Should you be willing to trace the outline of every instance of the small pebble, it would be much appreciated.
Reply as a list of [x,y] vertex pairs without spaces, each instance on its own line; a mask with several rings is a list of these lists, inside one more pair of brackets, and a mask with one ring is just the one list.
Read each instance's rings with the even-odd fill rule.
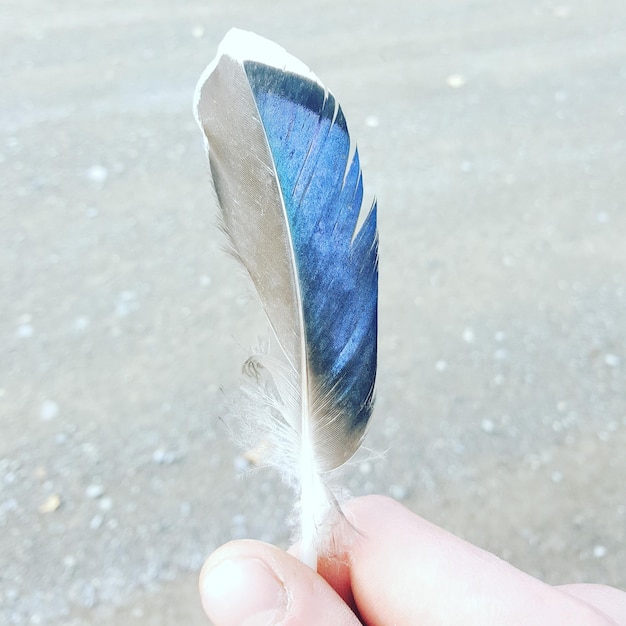
[[137,310],[139,306],[137,295],[133,290],[126,290],[119,293],[115,308],[115,312],[118,317],[124,317]]
[[610,367],[617,367],[620,365],[620,361],[621,361],[620,357],[614,354],[606,354],[604,357],[605,364],[609,366]]
[[34,333],[34,329],[32,325],[28,324],[20,324],[17,329],[17,334],[16,332],[18,338],[27,338],[31,337]]
[[57,416],[59,411],[59,407],[57,403],[51,400],[45,400],[42,404],[40,410],[40,419],[44,421],[49,421],[53,419]]
[[400,501],[405,500],[408,494],[408,490],[405,486],[401,485],[391,485],[389,489],[389,495],[396,500]]
[[362,475],[366,475],[372,472],[372,463],[369,461],[362,461],[359,465],[359,471]]
[[51,494],[39,507],[39,513],[46,514],[54,512],[60,508],[61,502],[60,496],[57,494]]
[[67,440],[67,434],[63,432],[60,432],[55,435],[55,442],[60,445],[65,443]]
[[446,370],[448,365],[446,361],[444,360],[438,360],[435,365],[435,369],[440,372],[442,372]]
[[602,558],[606,556],[607,552],[607,548],[605,546],[601,545],[595,545],[593,549],[593,553],[594,557],[599,558],[597,559]]
[[486,418],[481,421],[481,428],[484,432],[488,433],[492,433],[494,431],[495,425],[493,421],[490,419]]
[[175,452],[162,449],[163,448],[158,448],[153,452],[152,457],[152,462],[156,464],[163,464],[167,465],[175,463],[177,459],[177,456]]
[[374,115],[371,115],[365,118],[365,125],[368,127],[373,128],[378,127],[380,123],[378,117]]
[[100,499],[99,503],[99,507],[102,511],[106,512],[111,510],[112,508],[113,503],[111,498],[109,497],[104,497]]
[[100,528],[103,524],[104,518],[101,514],[96,514],[90,521],[90,527],[92,530],[96,530]]
[[105,182],[108,177],[108,172],[107,168],[101,165],[94,165],[87,170],[87,177],[92,181],[96,183],[101,183]]
[[459,88],[465,85],[465,79],[462,75],[458,74],[453,74],[448,76],[446,81],[449,87],[454,88]]
[[241,513],[237,513],[239,514],[235,514],[232,518],[232,521],[233,525],[242,525],[246,524],[246,516]]
[[[257,467],[261,465],[263,458],[263,449],[258,447],[247,451],[240,458],[244,459],[250,467]],[[236,460],[235,464],[237,471],[245,471],[246,468],[241,466]]]
[[76,558],[72,555],[68,555],[63,558],[63,563],[64,567],[68,569],[72,569],[76,566],[77,562]]
[[462,336],[464,341],[467,343],[473,343],[475,340],[475,334],[473,330],[473,329],[468,327],[464,329],[463,334]]
[[239,455],[234,458],[233,463],[234,468],[236,472],[240,473],[244,473],[249,470],[251,465],[255,465],[256,456],[249,457],[250,452],[248,452],[242,456]]
[[86,316],[78,316],[74,321],[74,329],[79,332],[85,331],[88,327],[90,322],[89,318]]
[[99,484],[92,484],[87,487],[86,492],[86,496],[91,499],[96,499],[101,497],[104,493],[104,487]]
[[19,594],[18,589],[14,587],[10,587],[4,591],[4,597],[8,600],[12,602],[16,600],[18,598]]

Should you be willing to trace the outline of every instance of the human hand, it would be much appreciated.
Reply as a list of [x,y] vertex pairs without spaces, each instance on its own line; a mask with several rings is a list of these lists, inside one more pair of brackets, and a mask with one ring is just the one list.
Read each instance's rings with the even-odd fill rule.
[[247,540],[230,542],[213,553],[204,565],[200,578],[201,599],[206,612],[216,626],[419,626],[522,626],[626,626],[626,592],[600,585],[570,585],[552,587],[520,571],[496,557],[423,520],[395,501],[379,496],[369,496],[352,500],[346,507],[346,516],[359,532],[354,532],[343,543],[340,536],[335,543],[334,553],[319,561],[317,574],[292,555],[264,542]]

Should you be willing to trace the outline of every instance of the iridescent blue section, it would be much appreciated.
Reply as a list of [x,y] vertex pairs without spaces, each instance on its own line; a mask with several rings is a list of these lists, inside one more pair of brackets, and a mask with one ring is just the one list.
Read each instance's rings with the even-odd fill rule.
[[305,78],[257,63],[249,61],[244,64],[275,162],[290,226],[303,302],[306,339],[310,365],[326,391],[331,393],[332,403],[343,413],[348,431],[364,429],[371,414],[376,373],[378,272],[378,244],[375,203],[356,235],[355,230],[362,203],[363,190],[359,159],[356,152],[346,173],[350,142],[345,119],[332,94],[326,94],[318,84]]

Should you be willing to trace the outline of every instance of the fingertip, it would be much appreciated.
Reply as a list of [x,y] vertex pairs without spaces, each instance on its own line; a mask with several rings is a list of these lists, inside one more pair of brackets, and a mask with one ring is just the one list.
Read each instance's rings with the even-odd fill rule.
[[279,623],[283,626],[312,626],[332,624],[339,626],[355,626],[359,623],[348,607],[321,576],[289,554],[271,545],[259,541],[245,540],[227,543],[209,557],[200,574],[200,591],[203,608],[215,626],[233,626],[243,624],[250,626]]
[[216,626],[233,626],[243,624],[262,624],[277,623],[283,619],[288,609],[288,594],[281,580],[266,562],[262,546],[254,546],[254,542],[231,542],[217,550],[207,561],[201,571],[199,585],[202,605],[208,616]]

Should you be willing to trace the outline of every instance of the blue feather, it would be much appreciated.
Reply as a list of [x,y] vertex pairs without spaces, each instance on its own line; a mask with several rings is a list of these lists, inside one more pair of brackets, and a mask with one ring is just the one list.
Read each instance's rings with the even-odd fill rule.
[[299,485],[305,560],[314,566],[329,506],[335,499],[324,482],[325,474],[346,462],[360,446],[373,409],[377,350],[378,247],[375,202],[359,226],[363,205],[363,187],[358,152],[351,141],[344,115],[336,100],[309,69],[273,43],[252,34],[234,30],[224,38],[217,57],[201,77],[196,94],[196,115],[207,140],[212,175],[226,230],[235,254],[251,276],[280,346],[287,367],[272,373],[277,390],[261,412],[270,415],[274,437],[282,470]]

